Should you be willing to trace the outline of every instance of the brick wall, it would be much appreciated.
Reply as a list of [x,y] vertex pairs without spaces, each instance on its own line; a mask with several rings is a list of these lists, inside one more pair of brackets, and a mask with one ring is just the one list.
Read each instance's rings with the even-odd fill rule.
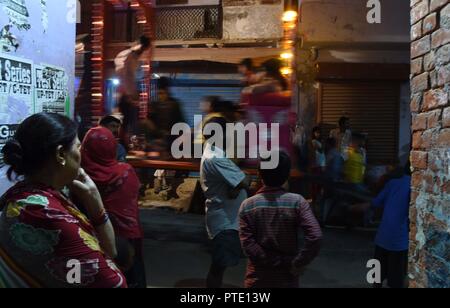
[[410,263],[409,274],[411,287],[450,287],[450,102],[450,0],[411,0],[411,55],[412,59],[411,74],[411,84],[412,96],[411,100],[413,139],[413,150],[411,154],[411,160],[414,171],[412,178],[411,232]]

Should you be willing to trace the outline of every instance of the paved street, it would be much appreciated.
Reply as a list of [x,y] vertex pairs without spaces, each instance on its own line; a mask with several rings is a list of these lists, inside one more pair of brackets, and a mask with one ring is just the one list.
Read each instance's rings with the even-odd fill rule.
[[[163,240],[145,239],[144,247],[149,287],[204,287],[205,283],[204,279],[208,270],[210,262],[207,242],[197,241],[204,235],[195,233],[204,232],[203,217],[177,215],[170,221],[172,214],[168,213],[158,213],[157,219],[152,217],[147,209],[142,215],[146,238],[167,238]],[[338,287],[342,288],[357,287],[368,287],[366,280],[366,263],[372,257],[373,249],[372,241],[374,236],[373,232],[356,230],[350,231],[339,229],[325,229],[323,247],[319,256],[307,269],[301,279],[301,287],[308,288],[318,287],[327,288]],[[238,267],[228,269],[225,278],[226,287],[242,287],[245,270],[246,262],[244,258]],[[164,225],[172,232],[178,232],[178,235],[164,233]],[[186,221],[186,231],[182,231],[182,221]],[[183,237],[182,241],[176,240]]]

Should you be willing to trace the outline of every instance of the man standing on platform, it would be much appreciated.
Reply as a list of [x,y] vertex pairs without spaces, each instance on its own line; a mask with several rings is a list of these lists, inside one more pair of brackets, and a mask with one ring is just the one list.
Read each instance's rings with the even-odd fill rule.
[[124,141],[128,144],[129,133],[136,134],[139,114],[139,110],[140,88],[138,74],[140,66],[140,59],[144,52],[151,47],[151,40],[145,36],[140,37],[139,44],[119,53],[115,59],[116,72],[120,80],[120,84],[119,91],[120,95],[119,110],[123,115],[123,132],[125,137]]

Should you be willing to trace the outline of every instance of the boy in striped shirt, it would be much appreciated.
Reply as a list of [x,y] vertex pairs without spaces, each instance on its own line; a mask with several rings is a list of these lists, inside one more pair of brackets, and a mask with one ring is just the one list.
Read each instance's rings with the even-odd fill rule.
[[[240,237],[244,252],[249,257],[245,282],[245,288],[299,288],[299,277],[301,270],[313,260],[318,254],[322,237],[321,229],[309,205],[302,196],[286,192],[282,187],[290,177],[291,163],[289,156],[283,152],[279,152],[279,164],[277,168],[270,170],[259,169],[264,184],[263,188],[253,197],[243,202],[240,211]],[[303,247],[299,248],[299,229],[303,229],[305,239]]]

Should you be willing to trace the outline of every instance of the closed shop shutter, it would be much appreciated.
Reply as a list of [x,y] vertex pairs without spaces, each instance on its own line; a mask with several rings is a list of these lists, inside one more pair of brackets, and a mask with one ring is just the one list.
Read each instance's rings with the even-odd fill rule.
[[352,131],[367,134],[368,138],[368,146],[367,151],[369,164],[387,164],[394,163],[398,155],[399,106],[400,96],[400,87],[398,83],[375,82],[357,82],[350,81],[346,82],[326,82],[322,83],[320,89],[319,112],[320,121],[323,125],[327,137],[330,130],[336,127],[340,117],[345,116],[350,117],[351,123]]
[[212,80],[198,80],[178,81],[174,82],[174,85],[171,89],[172,96],[179,100],[183,110],[186,122],[192,127],[194,124],[194,115],[201,115],[200,107],[200,103],[205,96],[219,96],[224,100],[231,101],[237,104],[240,100],[241,88],[238,81]]

